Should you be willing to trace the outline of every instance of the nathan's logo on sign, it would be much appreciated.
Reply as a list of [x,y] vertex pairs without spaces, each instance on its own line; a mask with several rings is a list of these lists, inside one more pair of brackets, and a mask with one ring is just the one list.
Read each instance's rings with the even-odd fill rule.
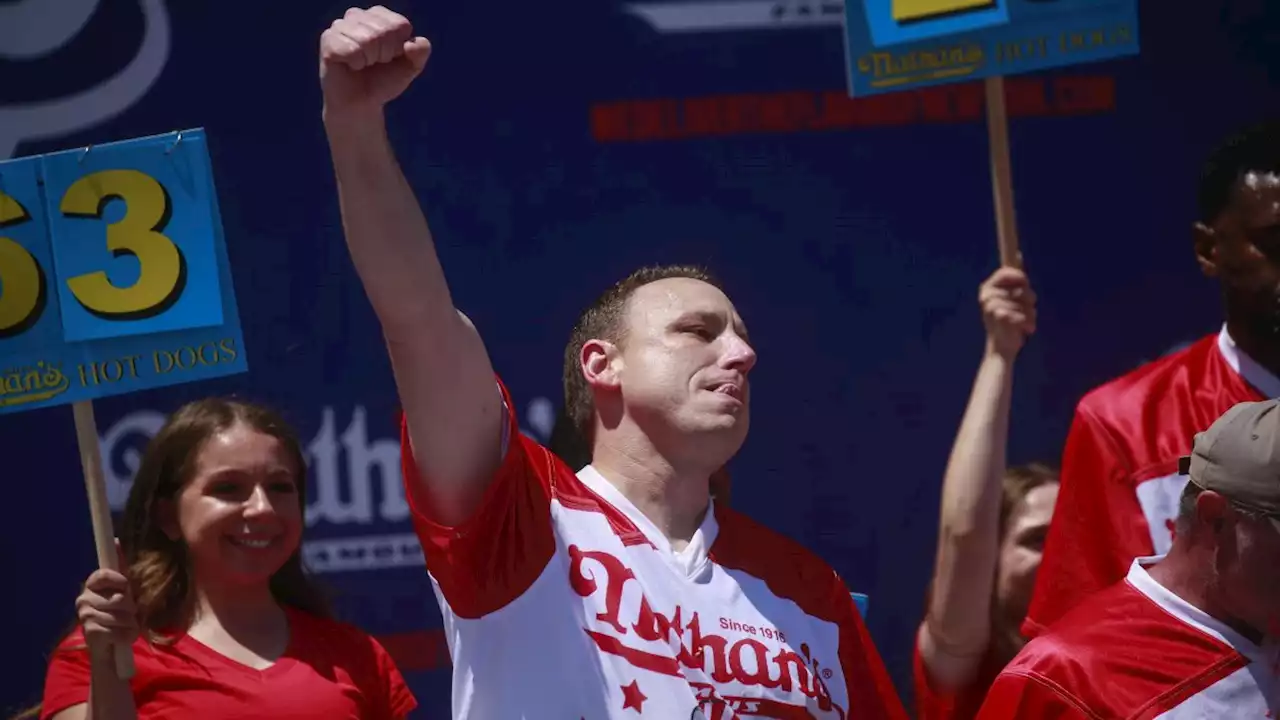
[[11,369],[0,374],[0,406],[17,405],[51,399],[65,392],[69,386],[69,381],[56,365],[37,361],[34,367]]
[[245,372],[247,366],[203,131],[197,129],[0,163],[0,357],[4,358],[0,413],[33,409]]
[[[623,597],[628,582],[636,579],[633,571],[614,555],[601,551],[587,551],[573,544],[567,549],[571,560],[569,583],[578,596],[603,600],[603,610],[596,615],[595,628],[584,628],[601,652],[618,656],[636,668],[678,677],[687,677],[705,706],[704,715],[717,709],[771,717],[790,717],[799,708],[822,711],[835,718],[846,718],[846,710],[833,699],[825,681],[833,672],[811,656],[808,644],[801,643],[797,654],[782,631],[722,617],[704,625],[696,610],[687,616],[677,604],[668,615],[654,609],[642,594],[634,616],[623,617]],[[718,694],[731,683],[773,691],[802,703],[798,705],[784,702],[780,696],[768,699],[726,696]],[[645,642],[662,642],[670,645],[674,653],[656,653],[628,644],[629,636]]]
[[34,367],[11,369],[0,374],[0,406],[34,403],[53,399],[70,389],[90,390],[102,386],[120,385],[125,393],[133,382],[146,383],[151,377],[176,372],[181,373],[221,364],[234,365],[240,357],[234,336],[215,341],[211,340],[198,346],[180,346],[176,350],[154,349],[148,357],[132,354],[77,364],[69,379],[57,364],[37,361]]

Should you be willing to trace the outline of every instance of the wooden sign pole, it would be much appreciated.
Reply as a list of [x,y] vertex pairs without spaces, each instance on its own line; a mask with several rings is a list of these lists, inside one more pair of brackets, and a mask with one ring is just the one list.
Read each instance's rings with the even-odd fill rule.
[[1001,265],[1011,267],[1022,267],[1016,223],[1008,133],[1008,125],[1003,78],[999,76],[985,78],[986,111],[989,140],[989,151],[992,185],[997,224],[997,236]]
[[[111,515],[106,490],[95,418],[91,399],[72,403],[76,433],[89,502],[94,540],[100,568],[120,571]],[[120,679],[127,680],[133,677],[135,670],[132,648],[128,646],[114,646],[113,650],[117,675]]]

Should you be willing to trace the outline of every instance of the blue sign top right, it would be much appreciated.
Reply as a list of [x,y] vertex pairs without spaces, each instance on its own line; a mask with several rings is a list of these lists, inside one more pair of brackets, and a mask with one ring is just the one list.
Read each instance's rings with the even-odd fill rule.
[[1139,46],[1137,0],[845,0],[846,53],[849,93],[856,97],[1029,72],[1138,54]]

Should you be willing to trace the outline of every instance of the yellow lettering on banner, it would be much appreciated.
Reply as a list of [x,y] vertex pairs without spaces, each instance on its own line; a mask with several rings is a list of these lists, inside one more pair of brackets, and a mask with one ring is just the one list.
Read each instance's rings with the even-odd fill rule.
[[996,0],[892,0],[892,18],[899,23],[930,19],[940,16],[993,8],[996,4]]
[[73,296],[90,312],[105,318],[121,320],[148,318],[165,311],[180,296],[185,284],[185,261],[176,245],[160,232],[167,222],[172,208],[167,192],[153,177],[135,170],[107,170],[84,176],[71,185],[63,196],[60,210],[66,215],[101,219],[107,200],[120,199],[126,203],[125,217],[107,227],[107,246],[115,255],[128,254],[137,257],[140,267],[139,279],[129,287],[121,288],[112,284],[103,270],[66,279]]
[[212,341],[196,346],[186,346],[171,350],[160,349],[153,352],[154,369],[157,374],[165,374],[175,370],[188,371],[201,366],[211,367],[216,365],[234,362],[238,356],[233,338],[226,338],[220,341]]
[[1066,53],[1127,44],[1132,42],[1132,28],[1126,24],[1108,28],[1100,28],[1084,31],[1072,31],[1060,33],[1060,47],[1062,52]]
[[238,357],[238,352],[235,347],[235,343],[233,338],[226,338],[218,343],[226,362],[229,363],[235,362]]
[[[44,289],[44,279],[36,260],[26,249],[10,238],[0,236],[0,338],[16,335],[26,330],[35,321]],[[14,199],[0,192],[0,227],[22,223],[30,219],[29,213]]]
[[114,359],[80,364],[78,368],[81,386],[86,387],[119,382],[126,379],[139,379],[137,361],[141,356],[132,355]]
[[1048,57],[1048,38],[1042,36],[1013,42],[1001,43],[996,47],[996,61],[1002,63],[1015,62]]
[[912,51],[896,55],[886,51],[874,52],[859,59],[859,71],[873,76],[872,87],[887,87],[915,83],[930,80],[969,75],[978,71],[985,61],[985,53],[981,45],[971,43],[922,51]]
[[34,367],[10,369],[0,375],[0,407],[17,405],[50,399],[66,391],[71,384],[56,365],[39,360]]

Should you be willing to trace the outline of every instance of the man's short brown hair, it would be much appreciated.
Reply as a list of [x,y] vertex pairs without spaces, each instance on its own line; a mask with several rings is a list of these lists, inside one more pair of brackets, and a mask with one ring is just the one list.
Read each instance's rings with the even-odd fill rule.
[[619,344],[624,340],[624,319],[628,301],[637,288],[659,280],[671,278],[688,278],[698,280],[720,288],[719,282],[703,267],[691,265],[643,266],[609,288],[581,313],[574,327],[564,353],[563,378],[565,412],[589,449],[592,438],[594,404],[591,389],[583,375],[580,365],[580,352],[583,345],[593,338]]

